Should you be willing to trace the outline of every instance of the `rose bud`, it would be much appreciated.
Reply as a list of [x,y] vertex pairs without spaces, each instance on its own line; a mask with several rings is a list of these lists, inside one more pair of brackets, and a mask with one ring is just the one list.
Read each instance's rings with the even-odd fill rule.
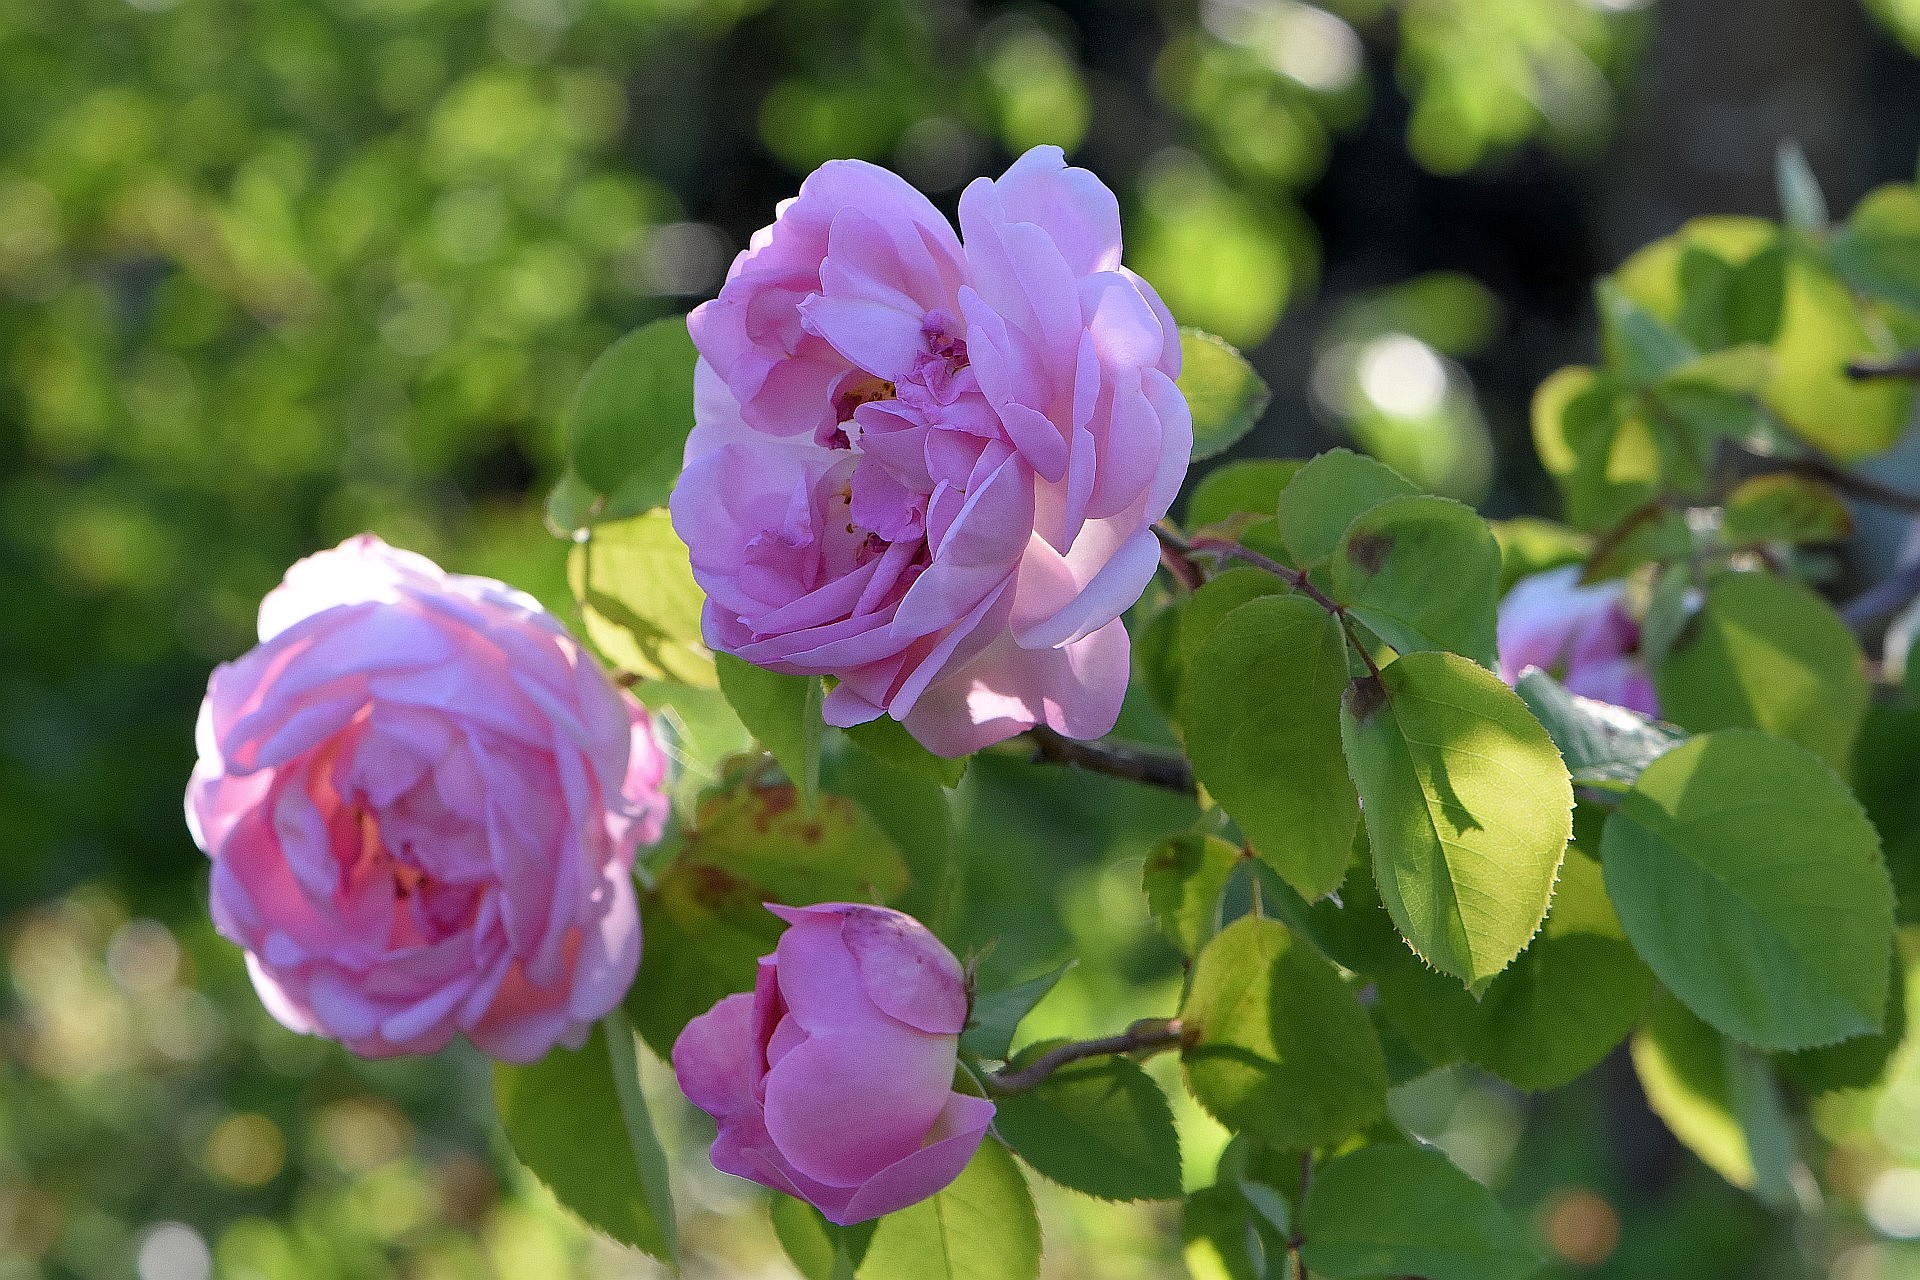
[[485,1053],[508,1062],[534,1062],[557,1043],[575,1047],[621,999],[635,976],[642,939],[631,872],[636,843],[657,841],[665,818],[664,762],[645,713],[532,598],[490,579],[449,575],[424,558],[363,535],[295,564],[260,606],[259,646],[213,673],[197,727],[199,758],[185,797],[188,827],[212,862],[211,910],[220,933],[243,947],[254,984],[270,1013],[292,1030],[331,1037],[366,1057],[431,1052],[462,1032]]
[[968,1017],[968,998],[962,970],[952,954],[918,921],[894,910],[846,903],[790,908],[768,905],[789,924],[772,955],[761,958],[754,993],[730,995],[687,1025],[671,1051],[675,1072],[686,1096],[720,1124],[710,1155],[715,1167],[806,1200],[843,1226],[883,1215],[930,1197],[957,1177],[972,1158],[996,1110],[991,1102],[954,1091],[958,1037]]
[[1513,586],[1499,607],[1497,634],[1502,678],[1512,685],[1527,667],[1538,667],[1555,676],[1573,693],[1655,716],[1659,712],[1654,687],[1637,660],[1641,628],[1624,604],[1624,583],[1616,581],[1580,586],[1580,565],[1570,565],[1526,577]]
[[836,677],[824,707],[827,722],[844,727],[891,715],[934,752],[957,757],[1041,723],[1074,738],[1098,737],[1114,726],[1128,680],[1130,643],[1119,616],[1139,598],[1159,562],[1153,524],[1168,511],[1187,469],[1193,436],[1189,407],[1175,384],[1182,356],[1176,325],[1152,288],[1123,266],[1117,200],[1091,172],[1066,166],[1058,147],[1037,147],[996,180],[976,179],[958,203],[963,240],[926,199],[896,175],[860,161],[834,161],[818,169],[733,264],[720,294],[688,317],[698,351],[695,422],[671,509],[707,598],[702,625],[709,645],[778,672]]

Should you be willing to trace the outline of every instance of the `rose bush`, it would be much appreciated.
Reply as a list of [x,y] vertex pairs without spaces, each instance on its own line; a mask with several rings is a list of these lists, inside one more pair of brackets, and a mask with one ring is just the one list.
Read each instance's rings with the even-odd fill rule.
[[996,1111],[991,1101],[953,1091],[958,1038],[968,1016],[968,993],[959,963],[922,924],[894,910],[852,904],[825,904],[795,909],[769,906],[789,924],[773,954],[760,960],[754,993],[730,995],[688,1025],[672,1049],[674,1070],[687,1097],[720,1123],[711,1154],[716,1167],[807,1200],[842,1226],[876,1217],[925,1199],[957,1177],[974,1153]]
[[663,757],[641,706],[616,688],[559,623],[529,597],[491,579],[448,575],[429,561],[365,534],[296,564],[260,607],[260,646],[214,671],[198,723],[199,760],[187,791],[187,818],[195,840],[212,860],[212,912],[220,932],[241,946],[262,1001],[288,1028],[332,1037],[368,1057],[432,1051],[461,1031],[488,1055],[515,1063],[536,1060],[557,1043],[577,1046],[631,985],[642,944],[631,871],[636,843],[657,841],[666,815]]
[[1139,598],[1158,560],[1152,524],[1166,513],[1186,472],[1192,437],[1190,410],[1175,383],[1182,357],[1176,325],[1152,288],[1123,266],[1116,198],[1091,172],[1067,167],[1058,148],[1035,147],[996,181],[976,179],[959,200],[961,238],[924,197],[892,173],[855,160],[820,167],[736,260],[719,295],[688,320],[699,353],[695,422],[671,510],[707,598],[703,625],[709,645],[776,671],[836,678],[824,708],[828,722],[845,727],[890,714],[934,752],[956,757],[1040,723],[1077,738],[1096,737],[1113,727],[1128,679],[1130,644],[1119,615]]
[[1497,627],[1501,675],[1511,685],[1527,667],[1538,667],[1558,677],[1571,692],[1652,715],[1660,713],[1654,687],[1638,660],[1640,625],[1624,604],[1625,582],[1617,580],[1581,586],[1579,565],[1569,565],[1528,576],[1514,585],[1500,605]]

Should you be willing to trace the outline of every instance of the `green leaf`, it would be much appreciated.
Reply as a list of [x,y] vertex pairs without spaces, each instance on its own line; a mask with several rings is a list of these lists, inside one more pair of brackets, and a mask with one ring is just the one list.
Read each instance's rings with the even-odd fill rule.
[[1284,594],[1288,589],[1287,584],[1273,574],[1257,567],[1236,566],[1227,568],[1211,578],[1181,605],[1176,654],[1183,670],[1190,671],[1202,645],[1225,618],[1243,605],[1259,598]]
[[1853,520],[1845,503],[1831,487],[1815,480],[1786,473],[1752,477],[1739,485],[1726,499],[1720,536],[1723,542],[1732,547],[1756,547],[1770,542],[1813,543],[1842,541],[1853,534]]
[[1343,705],[1342,734],[1350,770],[1359,790],[1380,893],[1399,931],[1428,963],[1477,987],[1506,967],[1525,946],[1544,918],[1571,829],[1572,791],[1565,766],[1547,734],[1515,693],[1483,668],[1453,653],[1414,653],[1387,666],[1380,679],[1353,683]]
[[1544,671],[1530,669],[1522,676],[1515,689],[1558,747],[1574,784],[1629,787],[1647,765],[1686,738],[1686,734],[1629,709],[1573,694]]
[[694,426],[693,385],[697,357],[684,316],[670,316],[649,323],[620,339],[590,366],[577,391],[566,421],[566,436],[573,471],[590,487],[638,510],[665,505],[680,471],[687,437]]
[[961,1049],[988,1059],[1005,1059],[1008,1055],[1019,1024],[1076,964],[1075,960],[1070,960],[1035,978],[1004,990],[977,995],[973,1002],[969,1021],[961,1037]]
[[1197,778],[1236,821],[1258,855],[1309,901],[1336,890],[1344,874],[1359,814],[1356,793],[1342,766],[1338,745],[1340,699],[1348,678],[1347,642],[1338,618],[1303,596],[1260,598],[1237,608],[1208,635],[1190,665],[1182,697],[1185,738]]
[[957,1179],[931,1198],[880,1219],[857,1273],[859,1280],[1033,1280],[1038,1276],[1041,1248],[1039,1223],[1025,1178],[1007,1149],[989,1138]]
[[1579,529],[1593,531],[1608,528],[1653,498],[1663,486],[1662,442],[1645,415],[1626,412],[1618,383],[1587,368],[1566,368],[1549,377],[1536,392],[1532,408],[1534,440],[1542,461],[1561,489],[1569,522]]
[[1510,967],[1492,981],[1468,1021],[1464,1038],[1467,1058],[1525,1091],[1557,1088],[1574,1080],[1598,1063],[1629,1034],[1654,993],[1654,977],[1633,950],[1606,895],[1600,865],[1576,848],[1568,849],[1551,910],[1540,934]]
[[1877,453],[1892,445],[1906,428],[1914,405],[1913,387],[1899,379],[1851,380],[1844,371],[1849,362],[1894,354],[1890,344],[1872,335],[1849,289],[1808,253],[1795,253],[1787,264],[1786,289],[1779,331],[1774,347],[1774,376],[1767,389],[1766,402],[1803,439],[1843,462]]
[[855,1269],[863,1259],[877,1225],[877,1220],[841,1227],[827,1221],[818,1210],[806,1202],[781,1193],[774,1193],[769,1204],[769,1216],[776,1235],[796,1268],[806,1280],[854,1280]]
[[765,908],[766,891],[714,867],[676,862],[665,869],[654,888],[641,896],[644,943],[639,971],[624,1004],[650,1049],[665,1059],[686,1024],[726,995],[753,989],[758,958],[774,951],[785,924]]
[[700,619],[705,597],[693,578],[688,552],[675,533],[666,511],[653,511],[628,520],[595,526],[586,539],[575,543],[568,556],[568,579],[576,600],[580,601],[588,637],[615,668],[649,679],[665,679],[709,688],[716,684],[713,659],[702,638]]
[[1663,982],[1705,1021],[1736,1039],[1767,1049],[1805,1048],[1880,1029],[1893,939],[1893,897],[1874,830],[1850,792],[1819,760],[1791,744],[1752,731],[1728,730],[1693,739],[1651,763],[1605,825],[1602,856],[1607,887],[1634,946]]
[[967,769],[968,757],[953,759],[936,755],[923,746],[897,721],[885,715],[845,730],[846,735],[858,747],[883,763],[951,789],[959,784]]
[[1502,560],[1500,591],[1503,596],[1521,578],[1568,564],[1584,562],[1591,551],[1592,539],[1556,522],[1530,517],[1490,522],[1490,527],[1500,548]]
[[546,521],[550,532],[571,542],[577,532],[590,526],[596,519],[602,496],[569,468],[562,475],[548,495],[545,510]]
[[1291,459],[1248,459],[1229,462],[1214,467],[1196,485],[1188,502],[1185,524],[1192,529],[1228,521],[1238,515],[1251,515],[1270,519],[1276,516],[1282,491],[1306,463]]
[[1418,493],[1416,487],[1383,464],[1345,449],[1332,449],[1308,461],[1289,482],[1281,494],[1278,515],[1282,538],[1298,568],[1312,568],[1333,553],[1348,526],[1360,515],[1390,498]]
[[1181,1017],[1193,1038],[1181,1054],[1189,1089],[1204,1108],[1229,1127],[1281,1148],[1305,1148],[1337,1141],[1369,1124],[1385,1107],[1386,1074],[1379,1042],[1368,1018],[1330,964],[1298,942],[1280,922],[1247,915],[1227,928],[1200,953]]
[[[1920,922],[1920,711],[1906,704],[1870,707],[1854,752],[1853,773],[1855,789],[1881,839],[1885,858],[1896,890],[1897,916],[1903,924]],[[1909,669],[1919,665],[1910,655]]]
[[1215,835],[1191,833],[1164,839],[1146,860],[1143,887],[1151,914],[1164,934],[1188,957],[1196,956],[1220,930],[1223,897],[1229,881],[1244,859],[1240,848]]
[[1265,411],[1272,395],[1268,387],[1237,349],[1223,339],[1191,327],[1181,327],[1182,370],[1176,384],[1191,408],[1193,423],[1192,460],[1199,461],[1225,451],[1247,434]]
[[1604,278],[1596,285],[1603,340],[1610,368],[1616,371],[1630,388],[1639,389],[1654,384],[1693,360],[1699,353],[1688,340],[1640,304],[1611,279]]
[[1253,1251],[1256,1236],[1248,1202],[1232,1186],[1214,1185],[1190,1194],[1184,1203],[1182,1221],[1183,1259],[1193,1280],[1262,1280],[1263,1270]]
[[720,688],[744,726],[771,752],[789,778],[797,785],[810,808],[818,794],[821,756],[825,725],[820,711],[823,695],[821,678],[786,675],[755,666],[729,654],[714,655]]
[[1631,1044],[1631,1057],[1649,1104],[1674,1135],[1727,1181],[1779,1204],[1791,1203],[1792,1193],[1787,1179],[1794,1157],[1792,1132],[1765,1061],[1727,1040],[1669,996],[1659,1001]]
[[1799,143],[1790,139],[1779,143],[1776,155],[1776,185],[1779,202],[1788,225],[1805,232],[1824,234],[1830,225],[1826,199]]
[[[562,1205],[588,1225],[625,1244],[671,1262],[674,1257],[671,1208],[664,1183],[664,1161],[648,1153],[644,1170],[636,1161],[636,1143],[630,1136],[646,1125],[643,1102],[637,1123],[619,1094],[604,1026],[597,1026],[579,1051],[556,1048],[532,1066],[492,1065],[495,1106],[518,1159],[550,1189]],[[630,1040],[623,1057],[629,1065],[633,1060]],[[613,1123],[616,1116],[626,1117],[626,1124]]]
[[1754,727],[1804,745],[1836,768],[1845,768],[1868,700],[1863,656],[1851,632],[1827,603],[1803,585],[1763,572],[1721,574],[1709,584],[1703,608],[1654,672],[1662,712],[1671,721],[1697,733],[1732,727]]
[[1345,533],[1332,562],[1333,596],[1400,654],[1438,649],[1460,653],[1490,668],[1497,665],[1495,628],[1501,567],[1500,549],[1487,525],[1471,508],[1447,498],[1420,495],[1389,499],[1355,519]]
[[[1160,1087],[1133,1061],[1119,1055],[1070,1063],[1030,1090],[996,1097],[995,1129],[1035,1171],[1062,1185],[1104,1200],[1178,1199],[1182,1189],[1179,1144],[1168,1102]],[[1024,1050],[1014,1065],[1022,1065],[1056,1041]]]
[[862,809],[846,797],[824,793],[811,810],[804,808],[793,785],[747,783],[704,800],[679,861],[713,867],[765,888],[786,904],[798,905],[829,901],[891,902],[906,888],[910,876],[899,849]]
[[1910,311],[1920,311],[1920,187],[1908,184],[1884,185],[1867,196],[1830,242],[1829,253],[1836,270],[1855,289],[1890,301]]
[[717,781],[724,761],[751,749],[752,739],[718,688],[692,686],[665,681],[644,681],[631,690],[653,715],[655,727],[661,731],[673,767],[671,784],[675,811],[684,818],[691,818],[701,793]]
[[668,1246],[667,1261],[675,1262],[675,1213],[671,1196],[669,1162],[656,1133],[642,1085],[634,1029],[620,1008],[602,1019],[597,1032],[603,1037],[624,1129],[652,1221],[661,1225]]
[[1538,1271],[1541,1262],[1523,1231],[1484,1188],[1454,1166],[1439,1151],[1407,1145],[1387,1144],[1362,1147],[1317,1168],[1302,1211],[1303,1261],[1313,1273],[1332,1278],[1416,1275],[1432,1280],[1522,1280]]
[[1907,998],[1908,978],[1899,953],[1895,954],[1883,1031],[1816,1048],[1778,1055],[1773,1060],[1784,1076],[1805,1093],[1816,1094],[1836,1090],[1866,1088],[1881,1081],[1893,1055],[1904,1041],[1908,1020]]

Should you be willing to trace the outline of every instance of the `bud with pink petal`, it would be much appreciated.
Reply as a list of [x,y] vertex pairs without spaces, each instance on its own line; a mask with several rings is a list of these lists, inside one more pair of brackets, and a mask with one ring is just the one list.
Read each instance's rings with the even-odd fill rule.
[[616,688],[563,627],[531,598],[492,579],[447,575],[431,562],[365,534],[296,564],[260,607],[260,646],[214,671],[198,724],[199,759],[185,798],[191,833],[212,861],[211,907],[218,930],[244,948],[255,985],[268,1010],[290,1029],[332,1037],[367,1057],[434,1051],[462,1032],[487,1054],[509,1062],[534,1062],[557,1043],[576,1047],[631,986],[640,953],[640,925],[631,873],[636,843],[657,841],[665,819],[664,761],[640,704]]
[[672,1050],[674,1068],[685,1095],[720,1123],[710,1156],[717,1168],[802,1198],[842,1225],[874,1218],[930,1197],[957,1177],[969,1162],[996,1111],[993,1103],[954,1091],[958,1037],[968,1018],[968,996],[961,968],[950,952],[919,922],[894,910],[854,904],[824,904],[799,908],[769,907],[789,922],[774,954],[761,959],[754,993],[728,996],[687,1025]]
[[1175,325],[1152,287],[1121,265],[1120,219],[1114,194],[1052,147],[1037,147],[996,180],[976,179],[959,200],[960,236],[923,196],[894,174],[862,162],[836,161],[819,168],[734,263],[719,296],[688,317],[699,352],[695,422],[671,510],[707,599],[703,625],[708,644],[775,671],[837,678],[824,706],[828,722],[847,727],[888,714],[936,753],[959,756],[1040,723],[1073,737],[1096,737],[1113,727],[1128,680],[1130,644],[1119,617],[1142,593],[1159,559],[1152,524],[1166,513],[1188,468],[1193,422],[1176,380],[1182,359]]
[[1538,667],[1557,677],[1572,693],[1657,716],[1657,696],[1637,657],[1641,628],[1624,603],[1625,584],[1619,580],[1581,586],[1579,565],[1570,565],[1526,577],[1514,585],[1501,603],[1498,618],[1498,644],[1502,679],[1514,684],[1527,667]]

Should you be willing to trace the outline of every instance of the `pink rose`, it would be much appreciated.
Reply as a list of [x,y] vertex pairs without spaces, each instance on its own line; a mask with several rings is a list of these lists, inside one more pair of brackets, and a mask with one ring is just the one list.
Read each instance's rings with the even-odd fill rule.
[[687,1025],[671,1051],[675,1072],[686,1096],[720,1123],[710,1155],[715,1167],[809,1201],[833,1222],[844,1225],[883,1215],[930,1197],[957,1177],[974,1154],[996,1110],[992,1102],[953,1091],[958,1037],[968,1017],[968,998],[960,965],[923,925],[898,911],[847,903],[788,908],[770,905],[789,925],[774,954],[761,959],[754,993],[730,995]]
[[665,818],[664,761],[645,714],[532,598],[490,579],[449,575],[424,558],[363,535],[295,564],[260,606],[260,646],[214,671],[197,725],[199,761],[186,792],[187,822],[212,863],[211,908],[219,932],[243,947],[255,986],[270,1012],[289,1029],[332,1037],[365,1056],[431,1052],[462,1031],[487,1055],[525,1064],[559,1043],[576,1047],[631,986],[640,953],[640,926],[631,874],[636,842],[657,841]]
[[1623,604],[1624,584],[1618,581],[1580,586],[1581,566],[1571,565],[1531,575],[1515,584],[1500,605],[1497,634],[1502,678],[1512,685],[1527,667],[1538,667],[1556,676],[1573,693],[1652,715],[1659,714],[1654,688],[1637,660],[1641,628]]
[[1167,512],[1187,469],[1193,426],[1179,389],[1180,345],[1174,323],[1152,288],[1123,267],[1116,198],[1088,171],[1067,167],[1058,148],[1035,147],[998,181],[975,180],[959,201],[964,243],[926,199],[890,172],[853,160],[820,167],[734,262],[722,291],[688,318],[699,353],[695,421],[671,513],[708,598],[703,621],[708,644],[775,671],[836,676],[824,714],[842,727],[890,714],[933,751],[957,757],[1040,723],[1082,739],[1112,728],[1128,681],[1130,643],[1119,616],[1146,587],[1159,557],[1152,524]]

